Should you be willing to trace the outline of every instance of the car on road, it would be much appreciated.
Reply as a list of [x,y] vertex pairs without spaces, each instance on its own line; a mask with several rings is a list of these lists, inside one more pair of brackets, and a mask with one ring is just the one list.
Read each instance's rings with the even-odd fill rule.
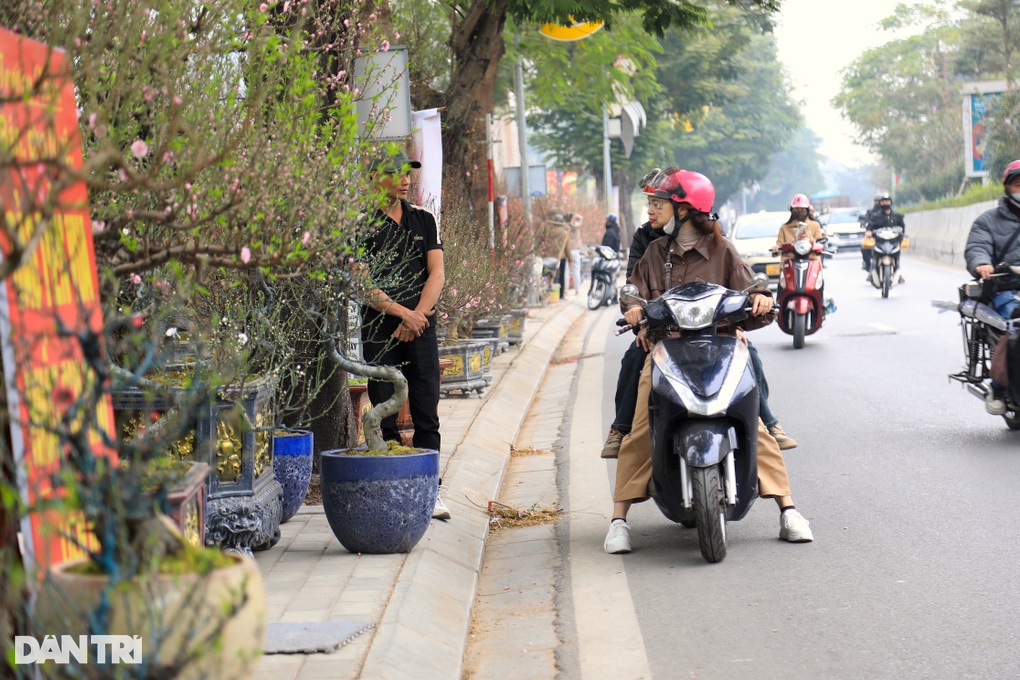
[[769,250],[776,245],[776,240],[780,227],[790,219],[789,211],[768,212],[761,211],[739,216],[735,222],[729,236],[741,256],[756,273],[765,273],[769,278],[771,283],[777,284],[780,273],[780,257]]
[[860,225],[860,220],[867,210],[858,206],[850,208],[835,208],[819,217],[820,223],[829,237],[828,245],[830,249],[835,250],[842,248],[858,249],[864,237],[864,230]]

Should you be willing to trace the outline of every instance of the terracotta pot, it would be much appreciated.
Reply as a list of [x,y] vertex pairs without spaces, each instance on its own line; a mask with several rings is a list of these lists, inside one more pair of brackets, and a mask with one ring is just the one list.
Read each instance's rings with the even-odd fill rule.
[[[155,575],[142,581],[123,584],[107,594],[110,601],[109,624],[101,634],[141,636],[143,659],[150,677],[172,677],[178,680],[213,678],[224,680],[244,680],[254,676],[258,659],[264,646],[267,627],[266,598],[261,574],[254,560],[236,555],[229,555],[235,564],[206,574]],[[76,636],[90,634],[88,616],[97,609],[108,581],[107,576],[72,573],[75,568],[88,560],[75,560],[52,566],[41,584],[35,612],[44,631]],[[41,675],[49,677],[44,668]]]

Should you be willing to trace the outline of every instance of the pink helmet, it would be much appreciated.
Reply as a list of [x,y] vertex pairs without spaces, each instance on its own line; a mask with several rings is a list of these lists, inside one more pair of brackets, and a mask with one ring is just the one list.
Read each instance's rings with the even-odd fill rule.
[[705,213],[710,213],[714,204],[715,190],[710,180],[700,173],[684,170],[677,170],[664,176],[655,186],[654,197],[670,200],[675,203],[686,203],[696,210]]
[[1003,176],[1003,183],[1008,184],[1016,175],[1020,174],[1020,159],[1011,162],[1005,169]]
[[806,195],[801,193],[794,196],[791,201],[790,206],[791,209],[796,208],[809,208],[811,207],[809,199]]

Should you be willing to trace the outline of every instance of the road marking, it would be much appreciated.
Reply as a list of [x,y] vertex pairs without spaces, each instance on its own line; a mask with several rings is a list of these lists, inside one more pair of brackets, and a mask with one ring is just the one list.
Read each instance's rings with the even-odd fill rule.
[[611,678],[625,680],[652,677],[623,562],[624,556],[605,554],[602,543],[610,520],[612,496],[605,461],[598,456],[606,431],[601,418],[592,418],[589,414],[602,414],[602,398],[613,393],[602,388],[604,361],[601,357],[615,317],[607,313],[597,322],[590,336],[590,346],[585,350],[599,358],[578,363],[580,374],[574,413],[587,415],[572,418],[570,433],[569,482],[570,532],[569,561],[582,679]]

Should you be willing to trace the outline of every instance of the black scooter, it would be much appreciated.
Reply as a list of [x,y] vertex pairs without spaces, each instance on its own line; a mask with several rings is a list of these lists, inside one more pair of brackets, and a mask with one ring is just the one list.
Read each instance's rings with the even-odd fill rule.
[[[734,336],[717,334],[718,325],[734,325],[749,317],[748,292],[768,286],[767,276],[759,275],[753,287],[739,293],[718,285],[701,282],[687,283],[672,289],[650,303],[637,297],[637,288],[629,284],[620,290],[621,300],[642,303],[649,331],[668,331],[674,336],[657,343],[652,351],[652,390],[649,406],[652,447],[652,497],[666,518],[697,530],[700,550],[707,562],[719,562],[727,556],[726,523],[744,518],[758,494],[757,448],[759,395],[747,345]],[[626,324],[620,333],[631,328]]]
[[904,235],[903,229],[899,227],[880,227],[872,231],[872,237],[865,239],[865,245],[870,244],[872,248],[871,269],[869,273],[869,280],[875,288],[880,289],[882,298],[888,298],[890,289],[899,282],[899,256],[901,251],[909,248],[909,241]]
[[592,245],[591,249],[595,254],[591,267],[591,279],[587,302],[588,308],[593,311],[604,305],[615,303],[617,299],[617,291],[616,282],[621,266],[619,254],[610,247],[602,245]]

